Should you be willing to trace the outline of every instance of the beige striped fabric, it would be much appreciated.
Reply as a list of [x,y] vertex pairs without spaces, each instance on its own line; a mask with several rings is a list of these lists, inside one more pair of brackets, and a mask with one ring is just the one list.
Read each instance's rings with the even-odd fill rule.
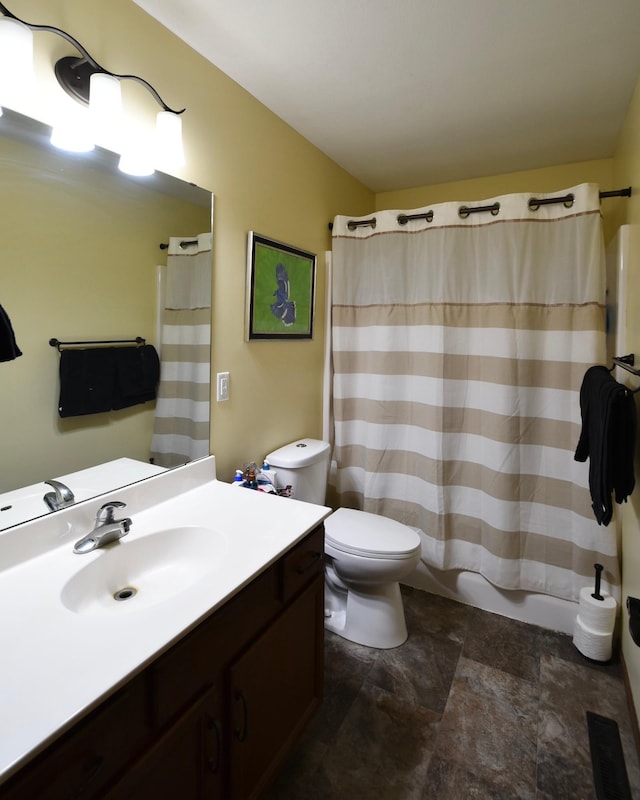
[[[169,245],[166,273],[166,287],[163,300],[160,354],[161,360],[161,373],[157,399],[151,450],[151,457],[156,464],[167,467],[175,466],[209,454],[210,416],[210,369],[212,242],[209,233],[193,237],[171,237]],[[185,239],[195,242],[185,248],[180,245]]]
[[[501,206],[495,217],[486,211],[460,218],[458,204],[447,203],[408,212],[376,211],[374,225],[349,227],[350,217],[336,217],[333,229],[332,362],[333,374],[333,460],[330,480],[341,505],[387,515],[422,531],[423,561],[440,570],[461,569],[477,571],[498,587],[540,592],[575,600],[593,574],[593,563],[602,563],[609,590],[620,593],[615,527],[602,528],[595,522],[588,485],[588,465],[573,459],[580,431],[579,389],[585,372],[593,363],[605,363],[605,269],[597,186],[584,184],[557,194],[574,194],[572,208],[557,204],[528,209],[529,195],[509,195],[474,204]],[[433,210],[433,220],[397,221],[399,213],[417,214]]]

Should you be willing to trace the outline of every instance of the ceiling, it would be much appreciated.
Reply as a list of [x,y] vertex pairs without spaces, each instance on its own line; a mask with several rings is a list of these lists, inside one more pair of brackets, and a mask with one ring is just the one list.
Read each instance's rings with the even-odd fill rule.
[[640,0],[280,0],[133,0],[141,7],[239,84],[371,190],[379,192],[612,156],[640,70]]

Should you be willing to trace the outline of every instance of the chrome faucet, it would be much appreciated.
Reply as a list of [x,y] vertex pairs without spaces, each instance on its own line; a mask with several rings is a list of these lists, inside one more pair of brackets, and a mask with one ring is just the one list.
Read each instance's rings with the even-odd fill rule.
[[102,547],[123,537],[129,532],[132,522],[130,518],[115,520],[114,515],[115,509],[127,507],[125,503],[118,501],[112,501],[101,506],[96,517],[96,524],[94,530],[76,542],[73,549],[73,553],[83,554]]
[[43,482],[52,487],[55,491],[46,493],[43,498],[44,501],[50,509],[52,511],[58,510],[74,503],[75,499],[74,495],[70,488],[60,481],[51,479]]

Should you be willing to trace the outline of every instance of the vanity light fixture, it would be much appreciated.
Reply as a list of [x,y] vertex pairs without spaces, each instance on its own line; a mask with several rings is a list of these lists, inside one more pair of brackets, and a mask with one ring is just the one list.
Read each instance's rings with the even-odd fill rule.
[[[58,82],[71,98],[89,107],[89,114],[62,113],[62,125],[55,125],[52,134],[52,144],[78,152],[93,149],[94,130],[104,131],[106,127],[118,133],[121,143],[120,169],[131,174],[140,175],[151,174],[156,166],[166,169],[179,168],[185,164],[182,140],[182,124],[181,115],[186,109],[175,110],[169,107],[150,83],[136,75],[113,73],[101,66],[76,39],[66,32],[56,27],[29,23],[17,17],[0,1],[0,74],[0,112],[5,93],[8,76],[15,74],[19,64],[29,64],[28,68],[33,74],[33,54],[32,31],[43,31],[57,34],[74,46],[80,55],[63,57],[56,62],[54,69]],[[144,86],[163,109],[157,114],[154,142],[144,141],[127,131],[122,112],[120,85],[122,80],[132,80]]]
[[0,18],[0,116],[2,112],[2,105],[8,106],[12,105],[17,93],[25,88],[19,87],[10,78],[17,73],[31,85],[33,81],[33,34],[28,27],[16,19],[5,17]]

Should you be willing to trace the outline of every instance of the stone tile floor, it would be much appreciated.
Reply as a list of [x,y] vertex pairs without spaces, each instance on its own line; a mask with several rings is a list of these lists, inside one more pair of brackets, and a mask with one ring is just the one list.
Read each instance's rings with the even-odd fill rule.
[[325,632],[325,702],[264,800],[475,800],[595,800],[586,718],[586,710],[617,720],[633,797],[640,798],[640,764],[635,747],[619,662],[601,666],[586,660],[572,645],[571,638],[403,586],[409,640],[400,648],[384,651],[359,646]]

